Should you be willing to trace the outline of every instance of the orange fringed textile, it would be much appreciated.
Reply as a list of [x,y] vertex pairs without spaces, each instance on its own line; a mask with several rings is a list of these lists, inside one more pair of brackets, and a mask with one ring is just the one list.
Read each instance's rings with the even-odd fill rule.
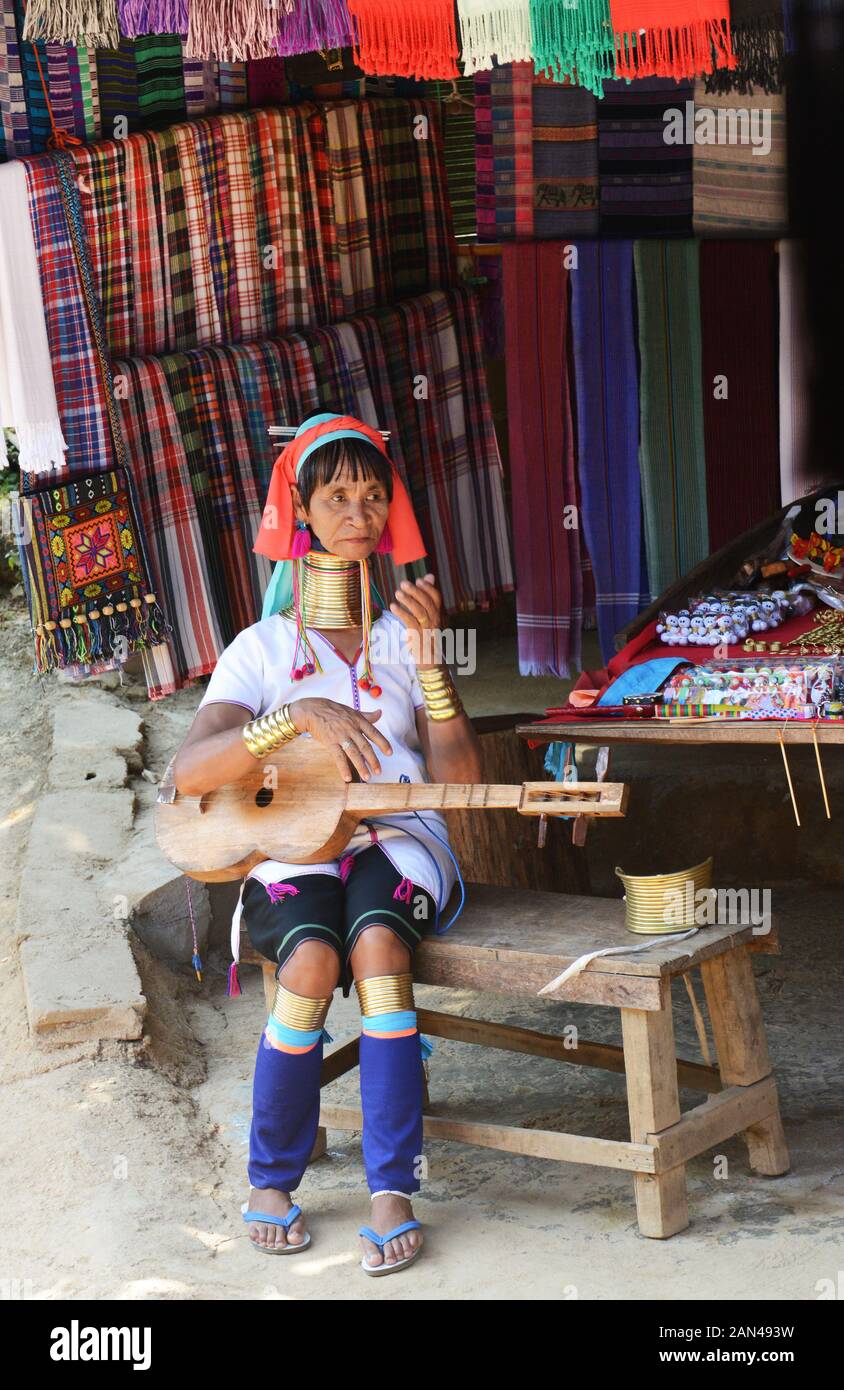
[[353,21],[356,39],[354,53],[356,63],[368,74],[379,76],[400,76],[421,79],[457,78],[460,74],[456,61],[459,53],[453,0],[348,0],[348,8]]
[[729,0],[671,0],[670,6],[665,0],[610,0],[610,11],[616,50],[616,76],[628,78],[652,76],[671,77],[678,80],[712,72],[714,68],[736,68],[737,60],[732,48]]

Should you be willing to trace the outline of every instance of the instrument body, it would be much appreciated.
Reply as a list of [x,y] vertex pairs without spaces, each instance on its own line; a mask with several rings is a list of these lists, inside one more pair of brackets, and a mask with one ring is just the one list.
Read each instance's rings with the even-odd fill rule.
[[243,877],[266,858],[302,864],[327,862],[341,855],[363,817],[427,810],[512,808],[525,815],[580,815],[621,816],[626,811],[627,787],[619,784],[537,782],[520,785],[342,782],[330,752],[309,737],[301,737],[266,756],[246,778],[198,797],[187,797],[176,791],[171,761],[160,784],[155,809],[156,838],[161,851],[172,864],[191,877],[208,882],[234,881]]

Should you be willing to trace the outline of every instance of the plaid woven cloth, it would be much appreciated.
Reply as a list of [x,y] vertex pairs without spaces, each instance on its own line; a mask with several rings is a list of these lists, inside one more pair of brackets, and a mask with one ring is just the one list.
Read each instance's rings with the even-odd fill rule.
[[458,101],[453,100],[452,83],[430,82],[426,84],[426,95],[439,102],[448,195],[455,236],[474,236],[477,230],[476,210],[475,129],[475,83],[473,77],[463,77],[456,82]]
[[112,467],[114,461],[109,433],[105,387],[99,370],[96,346],[80,283],[79,272],[62,199],[57,168],[50,157],[33,157],[25,159],[33,232],[41,279],[45,316],[59,415],[67,446],[67,468],[56,472],[56,482],[65,482],[70,471],[98,472]]
[[[370,198],[380,214],[380,189],[367,188],[364,176],[361,133],[356,103],[348,102],[329,106],[326,111],[328,168],[333,198],[337,250],[339,257],[343,318],[376,304],[376,275],[373,259],[369,210]],[[401,199],[402,192],[391,179],[397,200]]]

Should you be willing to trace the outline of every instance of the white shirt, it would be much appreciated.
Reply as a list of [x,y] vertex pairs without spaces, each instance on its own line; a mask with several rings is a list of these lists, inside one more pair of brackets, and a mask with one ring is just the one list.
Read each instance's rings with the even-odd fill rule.
[[[382,710],[377,726],[394,750],[389,756],[376,749],[382,772],[372,775],[369,782],[429,781],[415,720],[415,712],[425,704],[407,644],[404,624],[387,611],[372,624],[370,650],[373,683],[382,688],[377,698],[359,687],[361,654],[350,664],[321,633],[309,628],[307,633],[323,669],[297,682],[290,676],[297,636],[294,621],[277,614],[244,628],[221,654],[198,708],[218,702],[239,704],[257,718],[299,698],[325,698],[361,711]],[[398,871],[429,891],[442,911],[457,877],[449,852],[440,841],[448,842],[445,820],[440,812],[424,811],[421,820],[411,813],[378,818],[377,834]],[[266,860],[248,874],[268,881],[315,872],[339,872],[339,860],[325,864],[295,865]],[[345,853],[357,853],[373,843],[368,829],[360,826]]]

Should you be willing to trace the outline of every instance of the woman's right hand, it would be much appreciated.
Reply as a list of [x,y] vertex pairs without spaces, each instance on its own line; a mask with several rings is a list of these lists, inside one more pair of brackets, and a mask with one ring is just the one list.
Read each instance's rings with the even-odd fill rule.
[[344,780],[348,782],[353,778],[352,768],[356,769],[363,781],[381,772],[381,766],[373,745],[389,756],[393,750],[386,738],[374,725],[383,711],[361,712],[324,698],[305,698],[291,702],[288,707],[291,720],[300,732],[305,732],[331,751]]

